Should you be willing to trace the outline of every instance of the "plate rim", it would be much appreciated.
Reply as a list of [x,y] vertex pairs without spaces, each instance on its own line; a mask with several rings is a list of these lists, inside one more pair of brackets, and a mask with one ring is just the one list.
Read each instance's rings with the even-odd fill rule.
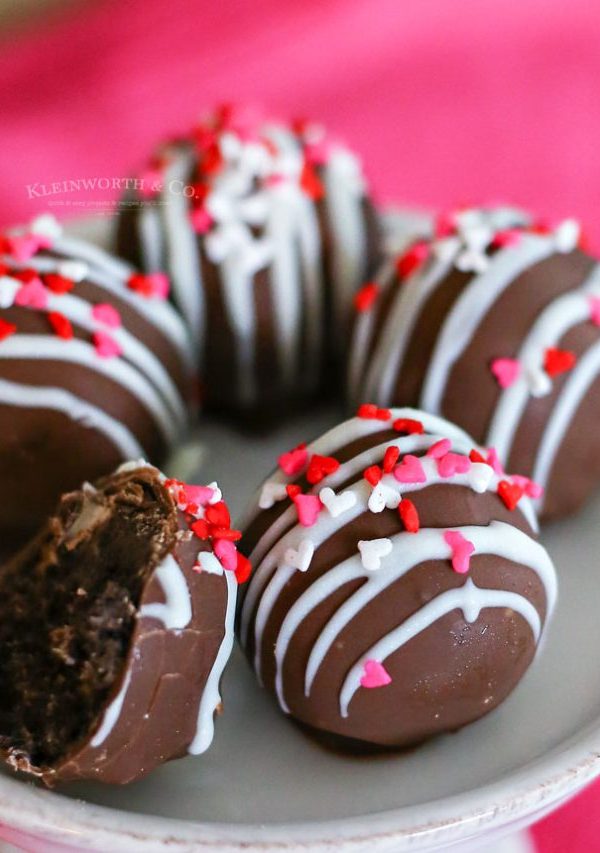
[[18,838],[58,843],[63,849],[127,851],[174,850],[214,850],[216,844],[221,851],[292,850],[302,844],[302,851],[321,850],[336,844],[335,850],[351,850],[368,841],[370,850],[387,849],[394,842],[394,849],[429,849],[438,844],[442,846],[506,827],[521,827],[542,816],[577,792],[600,774],[600,720],[599,716],[581,731],[558,744],[551,751],[483,786],[418,805],[332,820],[263,824],[251,823],[197,822],[121,810],[67,797],[57,792],[44,790],[13,777],[0,777],[0,838],[8,830],[6,841]]

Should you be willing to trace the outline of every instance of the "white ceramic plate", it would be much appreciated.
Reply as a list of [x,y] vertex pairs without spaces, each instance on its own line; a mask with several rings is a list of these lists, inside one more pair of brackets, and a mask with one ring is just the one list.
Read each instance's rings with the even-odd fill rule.
[[[558,609],[543,653],[515,693],[495,712],[457,734],[439,738],[412,752],[371,758],[344,757],[323,750],[280,714],[271,698],[261,690],[238,652],[223,678],[225,713],[217,725],[215,744],[206,755],[168,764],[141,782],[123,789],[90,784],[69,786],[53,793],[0,772],[0,837],[30,851],[96,850],[107,851],[220,851],[285,851],[289,853],[426,850],[466,845],[482,853],[493,838],[527,825],[545,814],[600,773],[600,669],[597,654],[600,644],[600,559],[599,498],[578,517],[545,530],[544,538],[557,564],[561,585]],[[172,462],[181,473],[197,475],[200,482],[218,479],[235,513],[240,513],[258,483],[270,470],[277,453],[320,433],[339,418],[339,413],[325,411],[298,420],[267,438],[242,436],[216,422],[203,425],[196,442]],[[94,233],[102,237],[102,224]]]

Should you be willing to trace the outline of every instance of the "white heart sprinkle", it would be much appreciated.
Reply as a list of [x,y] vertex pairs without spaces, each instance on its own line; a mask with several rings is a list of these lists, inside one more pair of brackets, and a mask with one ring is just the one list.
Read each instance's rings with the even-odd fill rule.
[[302,572],[307,572],[313,557],[315,549],[314,543],[309,539],[302,539],[297,549],[291,548],[286,549],[284,556],[285,565],[297,569]]
[[350,490],[337,494],[329,487],[324,487],[319,494],[319,498],[332,517],[336,518],[344,513],[348,511],[356,505],[357,499],[356,494]]
[[202,572],[205,572],[209,574],[222,575],[224,570],[222,565],[214,553],[210,552],[200,552],[197,558],[197,564]]
[[538,398],[548,395],[552,390],[552,381],[548,374],[541,368],[527,368],[524,373],[528,388],[532,396]]
[[463,272],[468,272],[481,273],[488,269],[489,264],[489,260],[485,254],[479,251],[470,249],[464,249],[457,257],[455,263],[456,268]]
[[480,252],[488,247],[493,237],[493,233],[490,227],[483,224],[479,224],[464,231],[463,238],[469,249],[478,252]]
[[214,491],[211,497],[208,502],[211,505],[221,502],[223,497],[222,492],[215,480],[206,486]]
[[63,231],[62,227],[53,215],[49,214],[42,214],[33,220],[29,228],[29,232],[36,235],[45,237],[51,240],[55,240],[61,236]]
[[20,289],[22,282],[7,276],[2,276],[0,279],[0,308],[8,309],[14,304],[14,299],[17,292]]
[[454,258],[460,247],[460,241],[454,237],[453,237],[436,240],[432,245],[432,253],[442,262],[450,262]]
[[368,507],[371,512],[376,513],[381,512],[384,508],[393,509],[397,508],[401,500],[401,496],[398,490],[392,488],[380,481],[373,489],[368,501]]
[[554,244],[557,251],[561,253],[567,253],[573,251],[577,246],[580,236],[580,227],[578,222],[573,219],[567,219],[560,224],[554,231]]
[[375,571],[380,568],[382,558],[389,555],[392,551],[392,541],[387,538],[382,538],[371,540],[360,540],[358,543],[358,548],[361,555],[362,566],[368,571]]
[[262,488],[259,500],[259,507],[262,509],[269,509],[277,502],[286,498],[287,493],[285,484],[274,482],[266,482]]
[[58,274],[75,282],[81,282],[88,276],[89,270],[89,266],[85,262],[72,260],[68,260],[59,262],[57,269]]
[[489,465],[485,463],[478,463],[476,462],[471,465],[468,476],[469,482],[473,490],[478,493],[482,493],[486,492],[494,474],[493,468]]

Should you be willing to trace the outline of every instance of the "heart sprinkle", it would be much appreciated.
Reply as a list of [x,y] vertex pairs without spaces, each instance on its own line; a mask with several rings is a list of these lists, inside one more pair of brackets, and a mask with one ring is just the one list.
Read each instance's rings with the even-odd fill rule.
[[470,559],[475,550],[473,543],[468,540],[458,531],[446,531],[444,534],[444,539],[451,549],[451,560],[454,571],[460,574],[464,574],[468,572],[470,567]]
[[381,560],[392,552],[392,541],[387,538],[381,538],[370,540],[360,540],[358,543],[358,548],[361,555],[362,566],[368,571],[375,571],[381,568]]
[[363,688],[371,689],[386,686],[392,682],[391,676],[380,662],[372,659],[368,659],[364,662],[363,669],[363,675],[361,676],[360,683]]

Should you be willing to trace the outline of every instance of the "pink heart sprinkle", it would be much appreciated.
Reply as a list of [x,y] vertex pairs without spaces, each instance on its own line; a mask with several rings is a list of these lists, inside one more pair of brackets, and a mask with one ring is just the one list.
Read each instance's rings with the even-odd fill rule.
[[519,377],[521,370],[521,366],[518,360],[507,358],[498,358],[493,361],[491,365],[491,370],[501,388],[505,389],[511,386]]
[[387,671],[381,663],[373,659],[367,659],[364,663],[362,675],[360,681],[361,686],[368,689],[376,688],[388,685],[392,682],[391,677]]
[[444,534],[444,540],[450,546],[452,553],[452,566],[455,572],[460,574],[464,574],[468,572],[470,567],[470,558],[475,550],[473,543],[468,540],[458,531],[446,531]]
[[122,353],[122,349],[118,342],[108,334],[102,331],[96,331],[93,336],[93,340],[97,354],[102,358],[111,358],[120,356]]
[[162,299],[166,299],[168,297],[170,289],[170,284],[168,276],[162,272],[155,272],[147,275],[147,280],[150,285],[152,296]]
[[9,237],[8,240],[11,255],[20,262],[25,262],[32,258],[40,249],[51,247],[51,241],[47,238],[33,234],[25,234],[23,235],[14,235]]
[[500,461],[497,451],[494,447],[488,448],[486,463],[491,466],[495,473],[500,476],[503,476],[505,472],[503,467]]
[[300,524],[305,527],[312,527],[316,522],[322,507],[322,503],[318,497],[314,495],[308,495],[298,494],[293,498],[296,508]]
[[279,457],[278,462],[279,466],[287,476],[294,476],[303,471],[306,466],[308,459],[308,452],[304,446],[300,446],[288,452],[284,453]]
[[42,310],[46,309],[48,302],[48,292],[40,278],[35,278],[20,287],[15,296],[14,303],[19,306]]
[[235,571],[237,567],[238,554],[235,544],[229,540],[216,540],[213,549],[215,554],[221,563],[224,569],[228,571]]
[[193,503],[202,506],[207,505],[214,495],[214,489],[206,486],[192,485],[184,484],[183,489],[184,495],[187,503]]
[[471,462],[468,457],[455,453],[449,452],[439,459],[437,463],[438,471],[442,478],[446,478],[451,477],[458,473],[467,473],[471,467]]
[[511,475],[511,481],[520,487],[529,498],[534,499],[538,499],[543,495],[544,491],[543,487],[525,476],[517,475]]
[[141,185],[139,189],[139,193],[142,198],[154,198],[161,190],[163,177],[161,171],[157,169],[149,169],[140,175]]
[[429,458],[439,459],[448,454],[451,449],[451,441],[448,439],[443,439],[433,444],[427,451],[426,454]]
[[395,478],[398,482],[405,483],[425,483],[427,478],[421,462],[418,457],[411,455],[406,455],[400,464],[396,466],[393,472]]
[[110,328],[117,328],[121,326],[121,317],[119,312],[111,305],[107,303],[101,303],[96,305],[92,309],[92,315],[96,321]]
[[190,214],[190,219],[193,230],[199,234],[206,234],[210,229],[213,222],[212,218],[206,209],[201,207],[193,210]]
[[592,321],[595,325],[600,326],[600,297],[590,297],[589,301],[590,309],[590,316]]

